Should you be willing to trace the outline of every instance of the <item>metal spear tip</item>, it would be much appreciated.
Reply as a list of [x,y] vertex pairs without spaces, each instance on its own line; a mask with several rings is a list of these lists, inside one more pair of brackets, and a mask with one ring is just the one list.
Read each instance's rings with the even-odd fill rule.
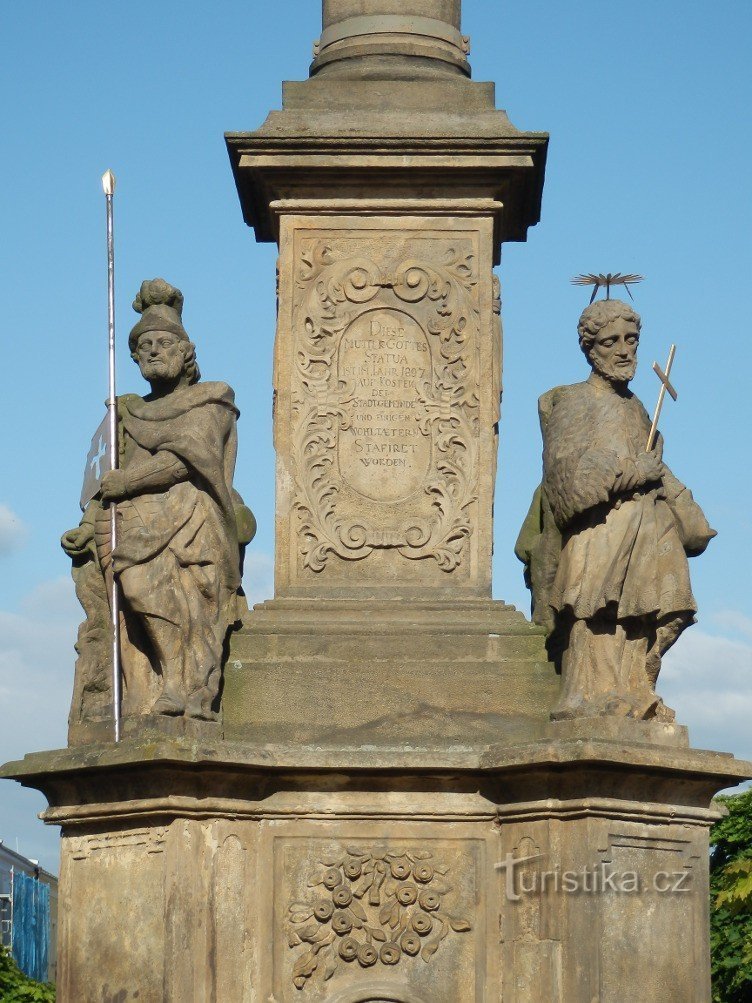
[[114,194],[116,179],[112,171],[108,169],[102,176],[102,184],[105,195],[110,196]]

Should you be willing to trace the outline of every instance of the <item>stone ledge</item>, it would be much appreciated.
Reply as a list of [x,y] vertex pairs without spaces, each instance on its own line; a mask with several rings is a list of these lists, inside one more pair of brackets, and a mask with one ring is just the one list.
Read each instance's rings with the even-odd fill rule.
[[129,741],[26,754],[23,760],[7,762],[0,767],[0,777],[26,782],[42,776],[121,769],[138,765],[143,769],[168,765],[210,767],[279,773],[344,772],[355,775],[399,772],[412,775],[428,773],[473,773],[494,774],[531,768],[579,766],[590,764],[620,768],[713,777],[734,784],[752,778],[752,762],[735,759],[732,754],[672,747],[650,746],[644,743],[552,739],[519,745],[383,748],[375,746],[346,747],[253,745],[237,743],[208,744],[184,739],[145,742]]

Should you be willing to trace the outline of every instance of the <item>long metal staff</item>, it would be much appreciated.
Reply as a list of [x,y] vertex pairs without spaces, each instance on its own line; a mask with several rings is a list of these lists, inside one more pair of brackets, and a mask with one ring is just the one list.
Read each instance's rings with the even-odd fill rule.
[[[115,328],[113,203],[115,185],[115,176],[109,169],[101,178],[106,201],[107,254],[108,262],[108,342],[109,388],[108,405],[110,468],[114,470],[119,466],[116,387],[115,374]],[[117,542],[116,504],[110,502],[111,565],[112,576],[110,601],[112,625],[113,705],[115,743],[120,741],[121,721],[120,609],[118,586],[114,571],[114,552]]]
[[646,452],[650,452],[654,447],[657,434],[657,428],[665,397],[666,390],[675,402],[678,398],[678,394],[670,381],[670,376],[676,350],[676,346],[673,343],[670,348],[665,374],[655,361],[653,364],[653,369],[659,377],[661,384],[657,404],[646,447]]

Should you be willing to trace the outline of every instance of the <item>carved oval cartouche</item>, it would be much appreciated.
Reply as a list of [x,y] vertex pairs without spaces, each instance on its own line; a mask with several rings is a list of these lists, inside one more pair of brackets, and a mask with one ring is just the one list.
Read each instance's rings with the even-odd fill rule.
[[338,449],[340,476],[349,486],[362,495],[377,502],[392,503],[406,499],[422,488],[431,462],[431,438],[420,430],[419,420],[425,416],[421,400],[423,385],[431,383],[431,353],[427,337],[416,321],[401,311],[383,308],[366,311],[353,321],[342,336],[338,351],[338,377],[353,395],[350,407],[351,426],[340,431]]

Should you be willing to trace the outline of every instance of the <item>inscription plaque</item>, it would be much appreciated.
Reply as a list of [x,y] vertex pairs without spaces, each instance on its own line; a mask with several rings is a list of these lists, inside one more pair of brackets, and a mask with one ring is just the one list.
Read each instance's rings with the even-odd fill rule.
[[431,461],[431,436],[420,427],[427,414],[424,403],[425,389],[431,383],[431,358],[427,338],[415,320],[408,315],[394,310],[382,309],[366,312],[356,319],[345,332],[340,342],[338,374],[341,382],[352,386],[351,423],[338,439],[340,474],[344,481],[361,494],[375,501],[393,502],[405,499],[421,489]]

